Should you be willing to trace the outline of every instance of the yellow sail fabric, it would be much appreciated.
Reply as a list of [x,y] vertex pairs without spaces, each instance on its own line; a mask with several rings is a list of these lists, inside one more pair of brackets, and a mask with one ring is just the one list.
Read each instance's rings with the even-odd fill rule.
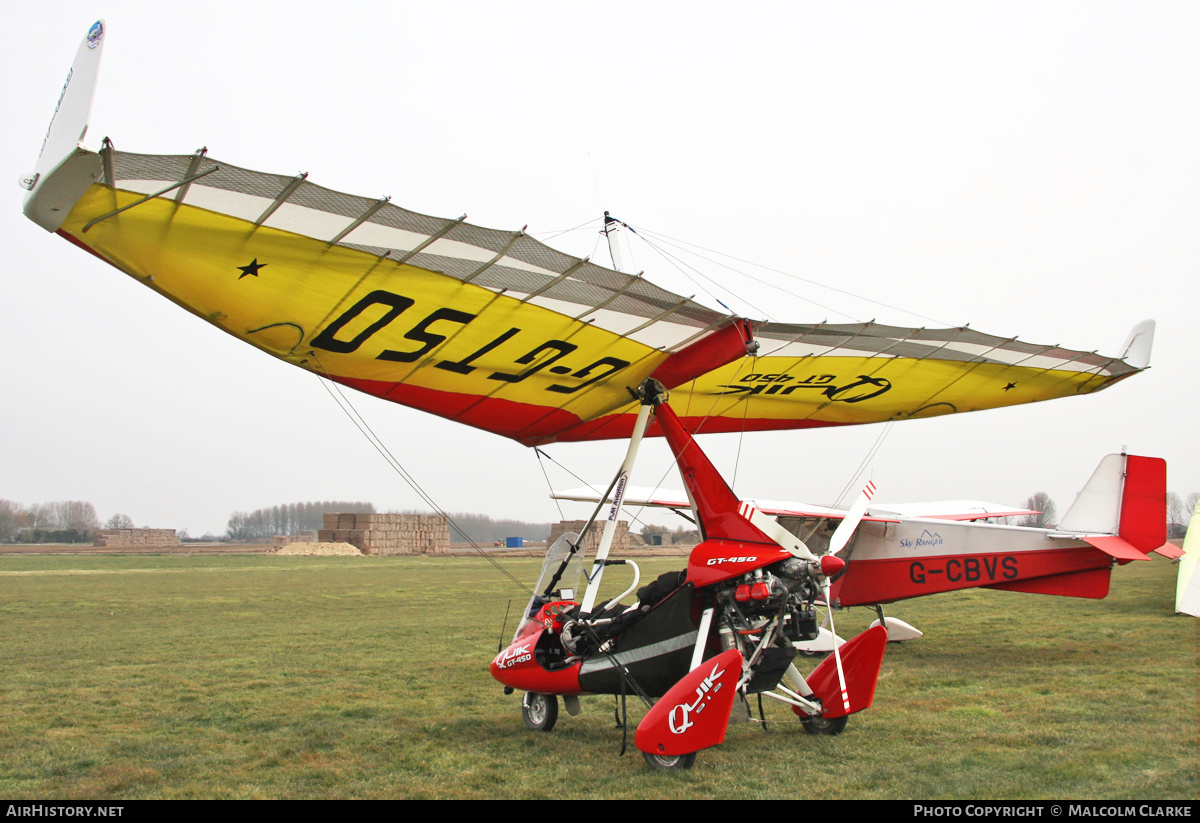
[[414,213],[385,202],[330,191],[304,180],[248,171],[203,156],[154,156],[105,151],[100,153],[104,174],[72,207],[59,233],[218,327],[285,361],[372,394],[529,443],[628,436],[634,412],[628,389],[651,375],[674,387],[671,401],[688,425],[703,431],[762,430],[857,424],[978,410],[1092,392],[1138,370],[1118,359],[1024,343],[964,329],[905,329],[873,324],[755,324],[708,309],[646,282],[552,250],[521,232],[503,232]]

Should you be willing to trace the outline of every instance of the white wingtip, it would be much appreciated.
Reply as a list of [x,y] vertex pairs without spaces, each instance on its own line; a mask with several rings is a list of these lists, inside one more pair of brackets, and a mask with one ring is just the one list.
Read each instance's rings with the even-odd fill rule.
[[1121,351],[1121,359],[1134,368],[1143,369],[1149,366],[1155,328],[1156,324],[1153,319],[1147,319],[1136,324],[1125,341]]

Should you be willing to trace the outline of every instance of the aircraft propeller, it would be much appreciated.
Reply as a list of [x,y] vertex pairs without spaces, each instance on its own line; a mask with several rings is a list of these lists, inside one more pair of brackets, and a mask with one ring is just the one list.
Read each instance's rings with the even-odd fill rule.
[[846,713],[850,711],[849,697],[837,637],[833,614],[834,609],[830,591],[832,578],[844,569],[846,564],[844,560],[836,556],[847,544],[865,515],[867,507],[875,492],[875,485],[869,480],[831,537],[828,553],[820,558],[820,570],[822,577],[821,589],[827,606],[830,630],[834,637],[833,649],[841,696]]

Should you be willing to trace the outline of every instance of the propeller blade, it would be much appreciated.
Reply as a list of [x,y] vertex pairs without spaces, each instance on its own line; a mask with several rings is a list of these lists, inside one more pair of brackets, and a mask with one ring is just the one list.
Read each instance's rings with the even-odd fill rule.
[[830,541],[829,554],[836,555],[848,542],[853,533],[865,515],[867,507],[875,492],[876,488],[873,482],[868,481],[860,494],[848,511],[846,516],[832,535]]
[[[836,668],[838,675],[840,692],[845,710],[848,714],[851,710],[846,682],[840,652],[833,620],[833,609],[831,605],[828,614],[830,630],[834,635],[834,655]],[[827,603],[831,602],[830,595],[830,585],[827,577],[823,586],[825,599]]]

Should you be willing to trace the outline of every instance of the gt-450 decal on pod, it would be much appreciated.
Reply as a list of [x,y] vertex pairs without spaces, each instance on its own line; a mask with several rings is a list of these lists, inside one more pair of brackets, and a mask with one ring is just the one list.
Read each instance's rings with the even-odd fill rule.
[[727,557],[713,558],[706,561],[706,565],[711,566],[716,566],[727,563],[739,563],[754,562],[758,560],[758,556],[741,556],[737,557]]
[[497,660],[496,665],[497,669],[504,669],[509,668],[523,662],[529,661],[532,657],[528,644],[512,647],[504,651]]

